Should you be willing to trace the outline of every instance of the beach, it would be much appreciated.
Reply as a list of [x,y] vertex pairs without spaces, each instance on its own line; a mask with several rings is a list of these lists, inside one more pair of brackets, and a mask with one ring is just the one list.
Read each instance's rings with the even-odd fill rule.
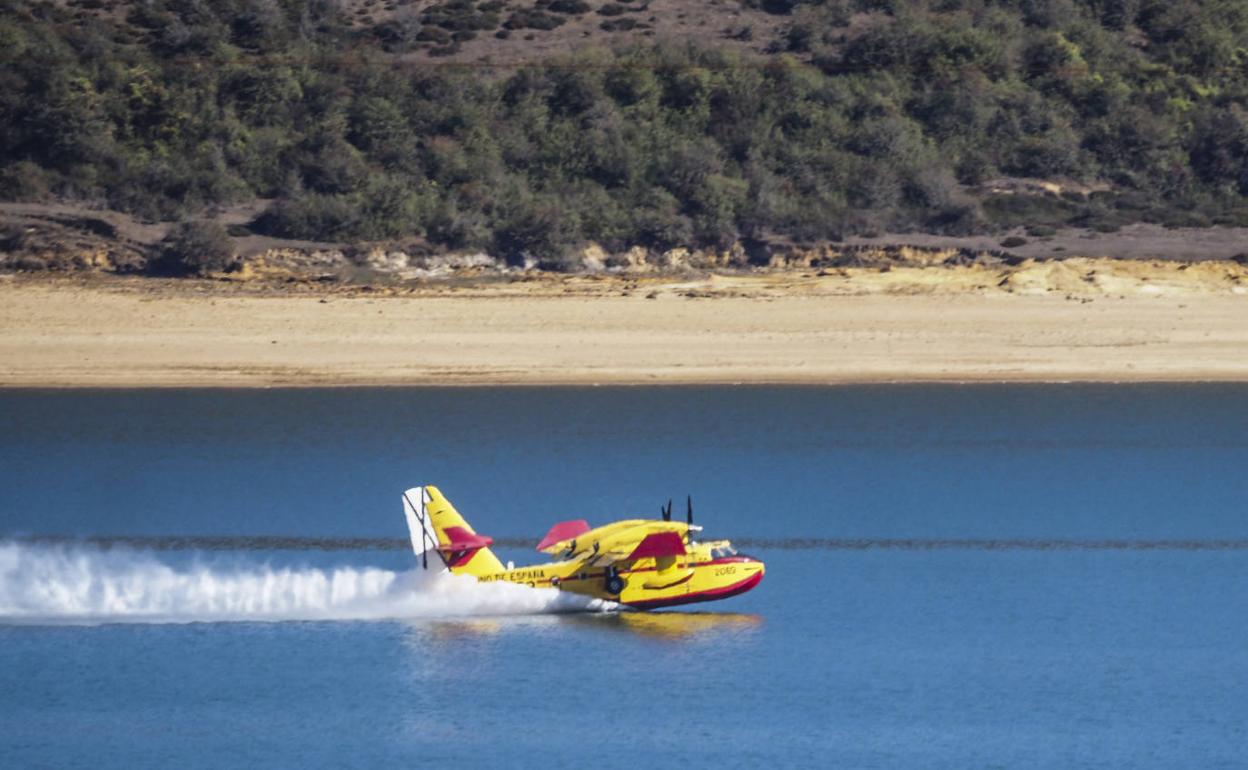
[[498,282],[430,282],[413,286],[300,286],[119,278],[13,278],[0,282],[0,384],[6,387],[234,387],[370,385],[849,383],[877,382],[1248,381],[1248,297],[1238,292],[1238,276],[1183,284],[1154,275],[1129,282],[1085,266],[1097,279],[1063,286],[1062,276],[1010,274],[1014,287],[1000,285],[995,274],[970,268],[684,277],[543,277]]

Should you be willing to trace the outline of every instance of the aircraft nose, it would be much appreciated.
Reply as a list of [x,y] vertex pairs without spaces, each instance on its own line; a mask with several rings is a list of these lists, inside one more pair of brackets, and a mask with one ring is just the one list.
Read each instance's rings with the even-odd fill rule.
[[760,575],[765,573],[765,563],[761,560],[751,555],[742,553],[737,553],[738,557],[744,559],[747,564],[757,565],[757,571]]

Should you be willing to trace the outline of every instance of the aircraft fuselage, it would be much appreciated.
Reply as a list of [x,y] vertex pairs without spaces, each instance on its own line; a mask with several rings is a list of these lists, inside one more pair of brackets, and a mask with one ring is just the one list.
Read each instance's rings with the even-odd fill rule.
[[[674,564],[660,569],[653,558],[642,559],[620,569],[587,566],[586,561],[575,559],[513,568],[477,577],[484,582],[504,581],[536,587],[552,587],[579,594],[617,602],[639,609],[650,609],[723,599],[749,591],[763,579],[765,563],[746,555],[738,554],[712,555],[713,551],[727,549],[727,540],[713,543],[694,544],[686,556],[675,557]],[[613,576],[622,580],[622,591],[612,592],[608,582]]]

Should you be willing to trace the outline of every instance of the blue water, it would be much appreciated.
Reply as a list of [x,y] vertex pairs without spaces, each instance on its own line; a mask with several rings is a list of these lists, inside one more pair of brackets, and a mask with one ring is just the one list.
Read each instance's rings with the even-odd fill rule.
[[[697,766],[980,767],[1248,767],[1248,387],[1132,386],[404,390],[91,392],[0,392],[0,643],[0,756],[5,767],[390,766],[434,762],[471,766],[628,766],[657,761]],[[757,590],[698,612],[550,614],[571,608],[540,594],[498,594],[413,571],[397,494],[418,483],[437,483],[478,530],[505,540],[503,559],[532,559],[525,545],[558,519],[648,515],[691,492],[707,537],[736,537],[769,566]]]

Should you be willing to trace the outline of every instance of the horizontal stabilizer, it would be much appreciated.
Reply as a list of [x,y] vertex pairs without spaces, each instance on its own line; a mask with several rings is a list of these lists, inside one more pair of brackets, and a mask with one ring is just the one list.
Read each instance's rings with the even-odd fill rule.
[[537,546],[537,551],[548,552],[555,546],[578,537],[591,530],[586,520],[581,519],[561,522],[554,525]]
[[464,528],[455,526],[444,528],[448,543],[438,545],[438,549],[445,552],[472,551],[493,545],[493,538],[470,532]]
[[640,541],[637,546],[627,558],[627,560],[635,560],[645,558],[655,558],[669,556],[685,555],[686,551],[683,540],[678,532],[669,532],[651,533]]

